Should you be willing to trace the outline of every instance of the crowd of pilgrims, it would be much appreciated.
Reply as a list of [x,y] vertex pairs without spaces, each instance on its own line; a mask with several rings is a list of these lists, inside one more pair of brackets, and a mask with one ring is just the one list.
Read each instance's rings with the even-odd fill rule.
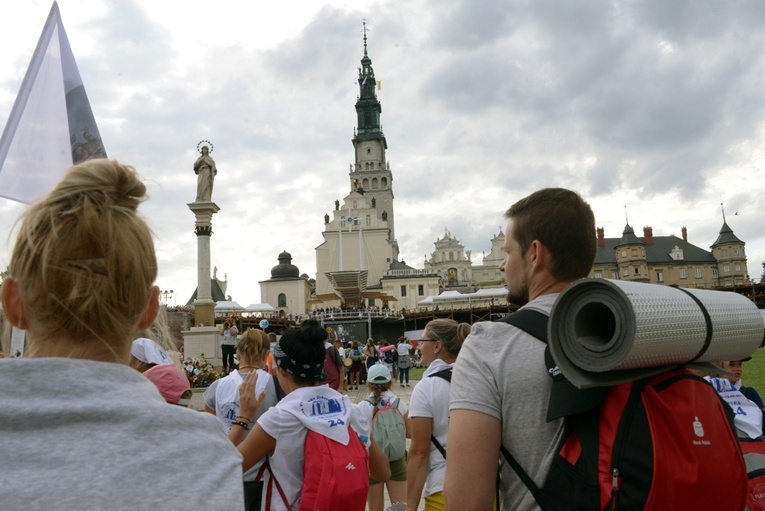
[[[386,488],[394,509],[425,510],[443,510],[445,485],[451,501],[451,470],[447,473],[446,450],[450,416],[451,373],[467,335],[486,328],[439,318],[428,323],[416,348],[404,338],[392,345],[372,342],[335,343],[317,321],[310,319],[284,330],[276,339],[255,327],[239,333],[231,322],[222,331],[225,376],[213,383],[204,394],[205,413],[186,408],[191,393],[186,375],[155,342],[139,334],[149,330],[158,314],[157,261],[150,229],[136,209],[146,197],[146,188],[133,168],[103,158],[73,166],[54,190],[23,212],[7,275],[2,284],[2,303],[6,324],[27,331],[24,357],[0,360],[0,388],[4,388],[0,427],[3,482],[0,497],[3,509],[254,509],[287,510],[311,508],[382,511]],[[407,404],[396,391],[410,386],[409,369],[418,363],[426,367]],[[763,404],[755,392],[740,386],[741,363],[730,365],[737,385],[761,411]],[[349,463],[327,469],[346,473],[324,480],[320,469],[339,460],[340,451]],[[360,390],[365,380],[368,397],[355,404],[345,393],[352,387]],[[748,427],[762,435],[762,415]],[[471,353],[467,342],[455,375]],[[475,453],[449,451],[464,461]]]

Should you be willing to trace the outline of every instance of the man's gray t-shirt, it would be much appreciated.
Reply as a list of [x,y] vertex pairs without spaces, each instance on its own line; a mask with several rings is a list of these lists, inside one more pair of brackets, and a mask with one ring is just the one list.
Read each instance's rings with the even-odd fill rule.
[[182,510],[225,509],[243,509],[242,457],[224,434],[216,417],[166,403],[152,382],[126,365],[62,358],[0,360],[0,387],[2,394],[0,422],[0,507],[5,510],[38,509],[132,511],[146,509]]
[[[487,414],[500,420],[502,424],[502,444],[508,449],[537,484],[542,485],[551,465],[558,444],[563,432],[563,420],[546,423],[546,413],[552,382],[544,362],[545,343],[506,323],[480,322],[474,324],[459,353],[452,379],[450,409],[467,409]],[[503,462],[501,494],[503,510],[532,510],[539,509],[534,499],[509,465]],[[523,307],[549,314],[558,294],[542,295]]]

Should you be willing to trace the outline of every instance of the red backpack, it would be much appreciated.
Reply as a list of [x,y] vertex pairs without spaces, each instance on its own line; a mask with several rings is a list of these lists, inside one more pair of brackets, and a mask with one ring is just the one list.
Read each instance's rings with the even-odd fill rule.
[[765,511],[765,438],[761,437],[753,440],[743,433],[738,434],[739,441],[743,454],[746,466],[748,479],[748,492],[746,500],[746,511]]
[[[501,447],[502,454],[534,496],[542,510],[622,510],[743,509],[747,491],[747,473],[733,427],[732,412],[709,383],[683,369],[674,369],[652,377],[609,387],[598,407],[564,417],[564,434],[549,472],[540,489],[505,447]],[[547,338],[547,315],[523,309],[503,319],[545,342]]]
[[[368,454],[366,448],[354,430],[349,427],[349,443],[344,445],[311,430],[307,432],[304,447],[304,476],[299,511],[365,511],[369,485],[369,473]],[[272,471],[266,491],[265,510],[270,511],[274,486],[288,510],[291,509],[286,496]],[[259,481],[268,464],[267,460],[259,471],[257,479]]]

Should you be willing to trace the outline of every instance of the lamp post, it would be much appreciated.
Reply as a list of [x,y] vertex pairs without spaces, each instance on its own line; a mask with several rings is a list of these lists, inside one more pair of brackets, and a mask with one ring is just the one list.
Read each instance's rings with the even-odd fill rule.
[[162,302],[166,307],[169,306],[169,299],[172,297],[174,301],[174,307],[175,305],[175,294],[173,290],[163,290],[160,292],[160,296],[162,300]]

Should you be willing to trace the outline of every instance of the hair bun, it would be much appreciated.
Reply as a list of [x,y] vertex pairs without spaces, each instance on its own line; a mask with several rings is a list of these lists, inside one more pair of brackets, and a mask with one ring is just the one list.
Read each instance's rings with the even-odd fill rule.
[[85,204],[97,207],[113,207],[124,208],[135,211],[140,203],[146,199],[146,188],[133,167],[120,164],[116,160],[95,159],[84,162],[69,169],[66,176],[49,196],[49,200],[60,202],[62,213],[70,212]]
[[326,330],[322,327],[318,321],[314,320],[308,320],[301,323],[300,327],[301,340],[310,344],[323,343],[328,337]]

